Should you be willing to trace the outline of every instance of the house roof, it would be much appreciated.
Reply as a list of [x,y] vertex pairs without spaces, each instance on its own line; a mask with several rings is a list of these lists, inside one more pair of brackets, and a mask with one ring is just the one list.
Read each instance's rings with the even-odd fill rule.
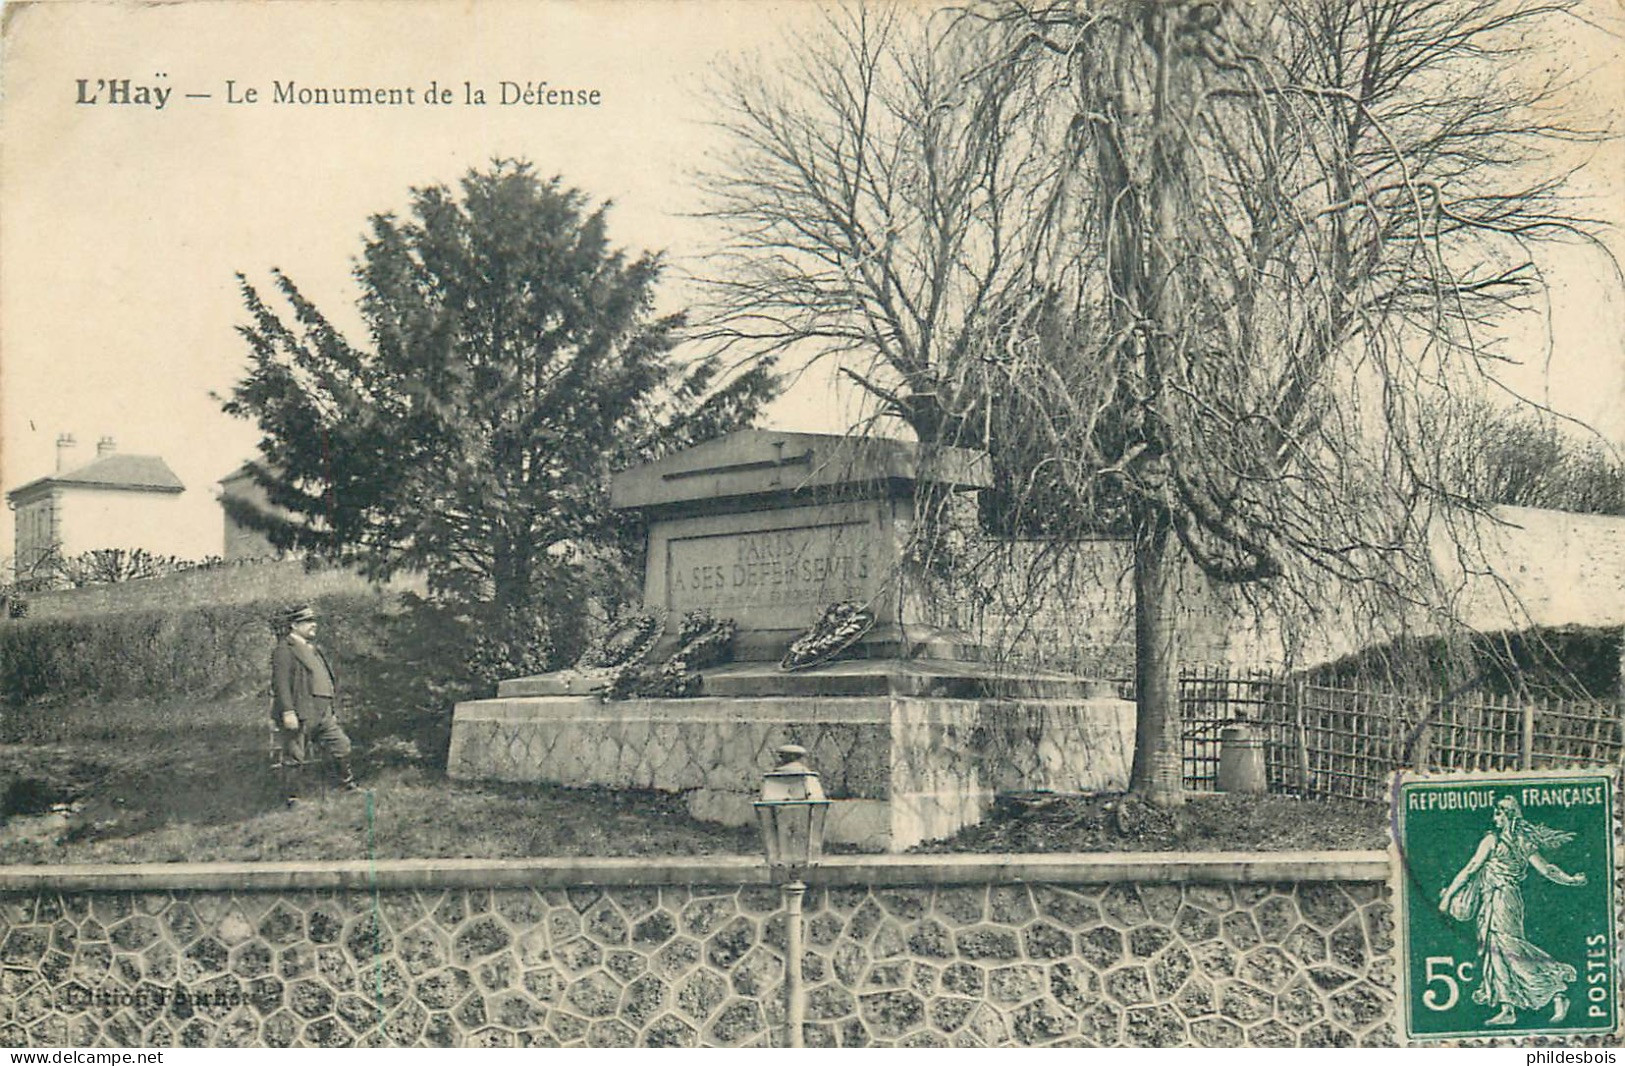
[[244,462],[225,475],[218,479],[216,483],[225,486],[250,478],[252,474],[252,463]]
[[115,453],[100,457],[86,465],[73,470],[37,479],[7,493],[8,499],[15,501],[20,497],[32,495],[46,488],[56,486],[172,493],[183,492],[185,486],[162,458],[154,456]]

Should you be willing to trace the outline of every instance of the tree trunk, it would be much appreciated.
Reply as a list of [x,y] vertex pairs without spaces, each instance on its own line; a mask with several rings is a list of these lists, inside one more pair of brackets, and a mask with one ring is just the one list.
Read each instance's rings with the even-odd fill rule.
[[[1177,626],[1177,598],[1181,552],[1164,502],[1142,502],[1135,519],[1134,563],[1136,650],[1136,742],[1129,791],[1154,805],[1173,806],[1183,803]],[[1179,242],[1178,212],[1185,167],[1183,144],[1169,117],[1183,88],[1175,79],[1176,51],[1171,40],[1175,9],[1152,4],[1145,9],[1157,58],[1154,110],[1157,129],[1151,148],[1151,165],[1145,192],[1150,209],[1151,238],[1146,244],[1139,287],[1131,291],[1138,296],[1145,333],[1142,353],[1146,396],[1143,431],[1149,448],[1142,465],[1143,476],[1165,491],[1169,474],[1166,435],[1159,406],[1164,384],[1164,367],[1174,356],[1168,339],[1180,335],[1182,299],[1180,280],[1172,255]]]
[[1180,549],[1165,515],[1153,513],[1137,522],[1134,544],[1134,566],[1137,706],[1135,747],[1129,790],[1154,805],[1175,806],[1184,803],[1182,767],[1177,626]]
[[495,635],[505,649],[510,668],[522,672],[528,669],[538,639],[531,578],[531,559],[517,536],[507,536],[496,546],[493,564],[493,603],[496,609],[494,623],[502,630]]

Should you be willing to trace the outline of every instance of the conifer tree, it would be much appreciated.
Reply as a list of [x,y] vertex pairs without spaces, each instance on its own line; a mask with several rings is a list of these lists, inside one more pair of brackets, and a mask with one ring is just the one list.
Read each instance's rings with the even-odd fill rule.
[[227,413],[256,422],[263,432],[253,478],[266,491],[270,509],[228,498],[234,517],[267,534],[275,545],[349,563],[380,580],[405,569],[425,572],[433,599],[476,612],[500,670],[550,669],[563,654],[554,637],[572,624],[589,575],[615,565],[621,531],[606,504],[612,470],[746,424],[776,387],[765,362],[730,377],[716,359],[678,360],[685,316],[653,309],[662,260],[649,252],[633,257],[609,244],[606,207],[517,161],[466,174],[456,193],[443,185],[413,189],[408,218],[376,214],[355,273],[367,343],[352,342],[282,271],[272,271],[282,309],[241,275],[250,366],[222,404]]

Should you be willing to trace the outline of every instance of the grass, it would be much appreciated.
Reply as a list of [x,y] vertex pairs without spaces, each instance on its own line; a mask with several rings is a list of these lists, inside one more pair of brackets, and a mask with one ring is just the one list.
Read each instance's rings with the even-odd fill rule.
[[[649,792],[456,782],[411,760],[400,743],[358,745],[357,767],[372,796],[323,791],[312,781],[301,806],[285,809],[270,768],[264,702],[258,697],[201,702],[28,708],[26,740],[0,745],[0,793],[7,821],[0,828],[0,864],[392,859],[397,858],[756,854],[759,847],[754,828],[726,828],[692,820],[678,796]],[[1001,798],[991,819],[948,840],[916,849],[930,852],[1201,851],[1362,849],[1386,847],[1385,809],[1373,804],[1305,802],[1283,797],[1197,797],[1177,812],[1156,810],[1120,796],[1079,797],[1030,795]]]
[[739,831],[693,822],[677,797],[531,786],[466,787],[420,770],[391,767],[367,782],[371,795],[313,791],[301,805],[290,810],[270,799],[238,822],[178,819],[120,827],[110,826],[60,842],[21,841],[0,845],[0,863],[58,863],[301,860],[347,860],[439,857],[506,858],[533,856],[610,856],[726,854],[756,851],[755,830]]
[[[358,746],[357,766],[372,796],[371,811],[366,794],[323,793],[316,777],[304,785],[305,801],[291,810],[284,807],[271,769],[263,699],[256,698],[183,705],[146,704],[53,708],[26,743],[0,744],[0,782],[10,823],[0,833],[0,864],[294,860],[437,857],[613,856],[755,853],[755,830],[723,828],[689,819],[680,797],[646,792],[453,782],[441,774],[402,761],[398,745]],[[53,801],[72,800],[73,813],[49,813]]]

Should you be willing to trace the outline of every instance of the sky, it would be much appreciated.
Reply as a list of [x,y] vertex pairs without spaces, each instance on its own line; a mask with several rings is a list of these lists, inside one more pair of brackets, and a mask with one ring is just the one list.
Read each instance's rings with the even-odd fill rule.
[[[0,81],[0,488],[9,489],[54,471],[57,434],[74,433],[82,461],[107,434],[126,452],[162,455],[187,486],[181,522],[198,537],[180,553],[200,556],[221,550],[216,481],[254,453],[256,428],[223,415],[218,399],[244,373],[247,349],[234,330],[244,320],[236,273],[264,286],[279,267],[333,317],[357,295],[350,274],[370,214],[405,208],[411,186],[448,182],[496,157],[521,157],[614,205],[611,236],[626,247],[665,249],[678,267],[706,242],[690,177],[716,143],[708,122],[707,82],[727,56],[778,46],[784,34],[821,17],[815,1],[631,0],[526,3],[483,0],[100,3],[63,1],[6,5]],[[1603,256],[1575,247],[1553,257],[1553,343],[1526,343],[1511,381],[1625,445],[1625,311]],[[1622,0],[1598,0],[1591,25],[1576,25],[1544,48],[1536,63],[1575,78],[1575,107],[1597,116],[1625,95]],[[1576,185],[1604,219],[1625,224],[1625,146],[1575,147]],[[786,429],[839,430],[843,405],[827,375],[810,375],[773,408],[769,421]],[[297,85],[411,87],[411,106],[327,108],[275,102],[276,88]],[[502,81],[599,90],[600,106],[569,108],[500,103]],[[112,103],[103,83],[130,79],[131,103]],[[12,515],[0,510],[0,559],[11,554]],[[450,105],[421,103],[430,82],[454,95]],[[487,93],[485,106],[465,104],[464,82]],[[1607,240],[1623,259],[1625,247],[1616,231]]]

